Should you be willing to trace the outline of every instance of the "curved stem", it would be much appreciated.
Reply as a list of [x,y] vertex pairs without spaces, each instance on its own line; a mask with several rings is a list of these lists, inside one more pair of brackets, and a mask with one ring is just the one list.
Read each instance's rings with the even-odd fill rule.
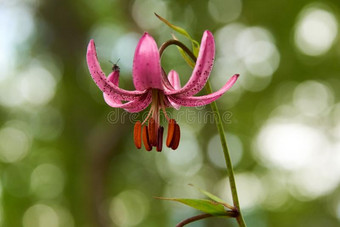
[[230,210],[232,211],[226,211],[226,214],[224,215],[215,216],[210,214],[202,214],[188,218],[182,221],[175,226],[177,227],[181,227],[187,224],[200,220],[207,218],[214,217],[236,217],[238,216],[238,212],[236,211]]
[[176,45],[183,49],[195,62],[196,60],[196,59],[195,55],[191,52],[189,48],[187,47],[181,42],[177,40],[172,39],[170,40],[169,40],[162,44],[160,48],[159,49],[159,54],[161,57],[163,53],[166,48],[171,45]]
[[201,215],[194,216],[184,220],[177,224],[176,227],[181,227],[187,224],[200,220],[211,217],[213,217],[213,215],[209,214],[199,214]]

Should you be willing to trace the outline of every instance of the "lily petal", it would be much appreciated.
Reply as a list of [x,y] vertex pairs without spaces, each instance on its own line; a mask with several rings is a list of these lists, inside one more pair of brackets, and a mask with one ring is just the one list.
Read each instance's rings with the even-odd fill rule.
[[171,70],[168,75],[168,79],[171,84],[175,90],[179,90],[181,88],[179,75],[178,74],[175,70]]
[[[181,88],[179,76],[177,72],[173,70],[171,70],[168,75],[168,79],[171,85],[172,85],[175,90],[179,90]],[[171,105],[172,106],[176,109],[180,109],[180,105],[179,105],[175,103],[170,100],[169,101],[169,102]]]
[[144,33],[137,46],[135,52],[133,64],[133,80],[135,88],[140,91],[152,88],[163,90],[162,81],[160,61],[160,58],[157,45],[155,41],[148,33]]
[[[107,80],[111,82],[115,85],[118,86],[119,84],[119,71],[116,71],[116,70],[109,74],[109,75],[107,79]],[[117,104],[121,104],[121,100],[119,99],[115,99],[108,95],[104,93],[103,92],[104,99],[106,103],[110,106]]]
[[145,91],[128,91],[120,88],[112,83],[113,82],[108,81],[104,73],[101,68],[97,58],[97,52],[96,54],[95,44],[93,40],[90,40],[87,51],[87,62],[90,73],[93,79],[99,88],[105,93],[115,99],[125,100],[130,101],[138,99],[141,95],[145,93]]
[[189,80],[184,87],[178,90],[174,91],[165,91],[164,93],[167,95],[178,95],[182,97],[188,97],[197,94],[205,85],[210,75],[212,68],[215,55],[215,44],[213,36],[210,31],[205,31],[201,41],[201,45],[198,57],[196,63],[195,67]]
[[122,108],[129,112],[139,112],[146,108],[151,102],[152,97],[152,93],[150,92],[148,92],[137,100],[131,101],[124,103],[108,102],[106,103],[112,107],[117,108]]
[[195,97],[196,96],[188,97],[180,97],[176,95],[174,95],[168,96],[169,101],[176,103],[178,105],[186,106],[191,107],[207,105],[216,100],[232,87],[237,80],[239,76],[239,74],[235,74],[235,75],[231,77],[227,83],[219,90],[216,92],[207,95]]
[[[132,113],[139,112],[143,110],[148,107],[152,100],[152,91],[148,92],[145,98],[140,98],[142,99],[137,102],[130,105],[132,106],[129,106],[123,107],[124,109],[125,110]],[[132,101],[130,102],[134,102],[136,101]]]

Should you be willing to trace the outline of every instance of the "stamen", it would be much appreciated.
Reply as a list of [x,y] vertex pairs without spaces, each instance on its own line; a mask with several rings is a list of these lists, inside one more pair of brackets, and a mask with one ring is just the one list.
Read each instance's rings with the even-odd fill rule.
[[141,126],[142,126],[140,121],[137,121],[134,127],[134,141],[135,145],[139,150],[141,147]]
[[152,107],[149,111],[149,112],[147,116],[142,123],[143,126],[149,118],[153,112],[153,108]]
[[153,117],[151,117],[148,123],[148,131],[149,141],[151,146],[156,146],[157,144],[157,136],[155,120]]
[[174,119],[170,119],[169,121],[168,128],[167,138],[166,143],[167,147],[171,147],[171,143],[173,139],[174,135],[175,128],[176,122]]
[[178,124],[175,124],[175,127],[173,139],[171,143],[171,147],[174,151],[175,150],[178,148],[180,140],[180,128]]
[[152,146],[150,145],[148,133],[148,128],[149,127],[145,126],[144,125],[142,133],[142,137],[145,148],[147,151],[151,151],[152,150]]
[[169,120],[170,122],[170,119],[166,112],[163,98],[163,95],[161,95],[160,100],[161,108],[164,115],[168,122]]
[[160,152],[162,151],[163,139],[164,126],[163,128],[162,126],[158,128],[158,136],[157,147],[157,151]]

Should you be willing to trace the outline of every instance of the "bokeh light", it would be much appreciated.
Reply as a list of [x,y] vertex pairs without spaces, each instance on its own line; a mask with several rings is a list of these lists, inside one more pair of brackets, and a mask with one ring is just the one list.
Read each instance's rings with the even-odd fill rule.
[[[263,190],[260,179],[256,175],[252,173],[240,173],[235,176],[237,180],[236,181],[238,188],[238,192],[240,195],[240,206],[247,210],[255,207],[260,206],[261,202],[264,198]],[[228,177],[220,181],[217,185],[218,191],[217,191],[221,198],[227,198],[224,200],[231,204],[232,204],[231,194]],[[252,188],[251,192],[249,192],[249,188]]]
[[[226,165],[224,159],[222,151],[221,153],[222,147],[219,136],[218,134],[213,136],[210,140],[208,144],[208,156],[211,162],[218,167],[222,168],[224,169]],[[231,158],[233,162],[233,165],[236,167],[240,161],[242,157],[243,151],[243,146],[241,141],[237,135],[226,133],[226,137],[228,138],[228,146],[233,148],[230,152]]]
[[61,194],[64,186],[64,177],[62,171],[56,166],[52,164],[42,164],[38,166],[32,171],[31,178],[31,184],[30,182],[31,189],[36,196],[40,198],[47,199],[55,198],[57,196]]
[[298,49],[303,53],[307,55],[314,56],[321,55],[325,53],[330,49],[334,42],[338,32],[338,23],[336,18],[332,12],[328,8],[323,5],[317,4],[313,4],[305,7],[300,14],[297,24],[294,37],[295,43]]
[[[0,226],[48,227],[99,226],[174,226],[181,220],[201,213],[180,203],[155,199],[152,197],[207,198],[189,183],[208,191],[232,203],[224,157],[210,107],[195,108],[183,107],[179,110],[166,109],[181,127],[181,141],[178,149],[174,151],[164,146],[163,152],[136,150],[133,141],[133,122],[149,111],[133,115],[123,110],[113,109],[103,102],[102,94],[90,77],[86,63],[86,48],[90,38],[95,40],[99,61],[105,74],[111,73],[112,64],[118,62],[120,69],[120,86],[129,90],[134,89],[131,76],[134,52],[139,38],[146,32],[153,36],[158,45],[170,39],[172,33],[191,49],[190,41],[155,18],[154,12],[186,30],[194,40],[200,41],[204,30],[210,30],[214,36],[216,44],[215,62],[210,79],[213,91],[221,88],[232,75],[238,73],[240,77],[232,89],[216,101],[221,113],[235,174],[241,208],[248,226],[340,226],[340,92],[339,35],[340,2],[335,0],[323,1],[254,1],[232,0],[188,1],[143,0],[109,1],[64,1],[20,0],[0,1]],[[193,71],[181,57],[176,46],[171,46],[162,57],[161,64],[167,73],[171,68],[179,72],[183,86]],[[236,220],[230,219],[210,218],[191,224],[195,226],[237,226]],[[162,117],[167,132],[166,120]]]
[[149,212],[148,200],[142,192],[134,190],[127,190],[129,191],[124,191],[112,199],[110,206],[110,216],[113,222],[118,226],[138,226],[143,220]]
[[314,81],[307,81],[302,83],[297,86],[294,92],[293,102],[295,107],[302,113],[306,115],[313,116],[321,114],[325,112],[333,103],[334,98],[332,92],[329,87],[321,83]]
[[36,204],[29,208],[25,213],[23,219],[23,226],[26,227],[43,227],[47,226],[54,227],[59,227],[59,218],[56,212],[52,207],[42,204]]
[[135,0],[133,5],[132,8],[132,14],[133,18],[138,25],[143,29],[147,30],[151,29],[155,29],[161,25],[163,24],[153,15],[153,11],[154,12],[166,18],[170,18],[169,14],[171,14],[166,10],[167,6],[167,5],[166,1],[160,0]]
[[[190,128],[185,126],[184,124],[181,128],[181,142],[177,150],[174,152],[169,148],[165,148],[165,150],[170,152],[165,153],[163,157],[160,157],[160,160],[164,160],[156,163],[159,171],[164,177],[175,176],[182,176],[186,177],[195,175],[201,168],[203,164],[202,151],[195,136],[191,130],[185,130]],[[188,170],[188,165],[190,167]]]
[[0,38],[0,48],[1,52],[0,57],[0,66],[1,70],[0,77],[0,82],[11,75],[11,70],[12,72],[16,61],[16,47],[25,43],[25,42],[34,31],[34,24],[32,10],[24,4],[17,5],[5,4],[1,1],[0,14],[0,34],[4,34]]
[[311,127],[311,126],[296,122],[282,121],[274,121],[274,120],[263,127],[256,141],[256,149],[260,154],[264,164],[274,167],[292,170],[297,170],[307,164],[313,156],[325,147],[326,139],[323,134],[319,132],[316,128]]
[[8,163],[16,162],[24,158],[27,154],[29,150],[30,146],[30,139],[26,133],[19,128],[15,127],[12,127],[8,126],[0,129],[0,160],[3,162],[10,162]]
[[214,20],[218,22],[225,23],[230,22],[237,19],[240,15],[242,11],[242,1],[240,0],[210,0],[208,4],[208,8],[211,16],[212,16]]
[[258,27],[247,27],[246,25],[238,23],[232,23],[218,30],[216,38],[218,54],[218,56],[215,67],[215,72],[217,79],[212,82],[217,86],[222,83],[222,79],[225,79],[226,75],[231,75],[237,73],[241,74],[240,83],[245,90],[254,91],[260,91],[266,88],[271,83],[271,77],[278,67],[280,62],[280,55],[273,38],[272,34],[264,28]]

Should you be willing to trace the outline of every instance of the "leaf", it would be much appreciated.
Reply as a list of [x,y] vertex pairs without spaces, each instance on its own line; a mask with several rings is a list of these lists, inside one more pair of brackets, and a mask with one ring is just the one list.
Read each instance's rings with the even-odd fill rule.
[[186,30],[178,26],[172,24],[164,18],[160,16],[156,13],[154,13],[158,19],[159,19],[172,29],[181,34],[190,40],[192,44],[193,52],[196,58],[197,57],[198,57],[199,50],[200,46],[199,42],[193,39],[192,38]]
[[232,210],[233,210],[233,206],[230,205],[226,202],[217,196],[212,194],[212,193],[209,192],[202,189],[191,184],[188,184],[191,186],[197,189],[203,194],[207,196],[207,197],[224,206]]
[[209,214],[216,216],[226,215],[227,213],[223,205],[214,201],[210,200],[198,199],[176,198],[168,198],[160,197],[156,197],[154,198],[165,200],[167,200],[179,202],[196,209]]

